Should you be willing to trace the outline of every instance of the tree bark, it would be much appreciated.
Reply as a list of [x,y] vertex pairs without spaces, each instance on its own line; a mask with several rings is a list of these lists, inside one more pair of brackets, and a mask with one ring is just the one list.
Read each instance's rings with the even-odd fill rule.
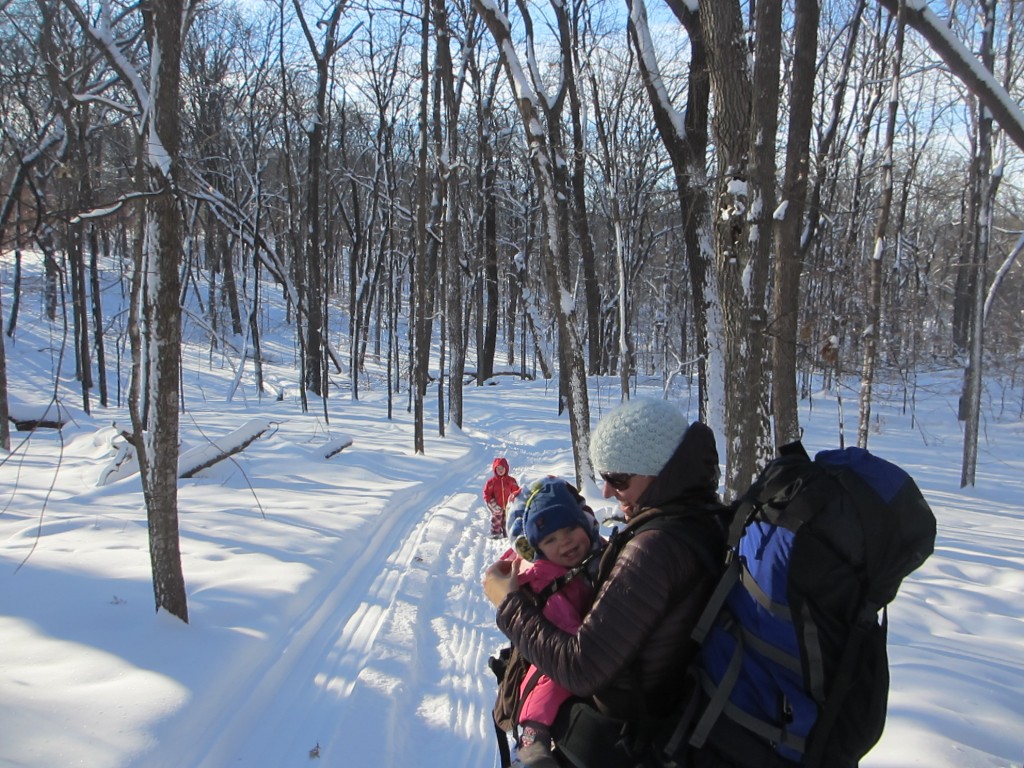
[[865,313],[864,344],[859,401],[860,405],[857,445],[862,448],[867,448],[870,425],[872,392],[877,365],[879,341],[881,336],[883,264],[894,188],[893,171],[896,120],[899,108],[902,59],[905,26],[902,17],[897,20],[896,33],[892,55],[893,65],[883,151],[881,193],[875,229],[873,249],[869,262],[868,287],[869,295]]
[[800,279],[803,249],[800,241],[808,186],[810,136],[817,57],[817,33],[819,18],[818,0],[797,0],[795,5],[794,50],[791,85],[789,91],[789,127],[784,178],[782,183],[783,209],[776,218],[775,261],[771,330],[772,344],[772,402],[775,438],[775,446],[780,447],[801,437],[797,405],[797,343],[799,312]]
[[[977,127],[977,156],[974,160],[977,170],[977,204],[972,206],[978,215],[971,222],[975,292],[969,328],[968,362],[965,372],[962,400],[966,405],[962,468],[960,488],[975,484],[981,404],[981,390],[983,385],[985,310],[991,235],[993,223],[993,200],[997,183],[991,178],[993,117],[991,110],[980,106]],[[982,4],[984,16],[983,31],[980,46],[982,64],[990,73],[994,66],[993,41],[992,31],[995,21],[995,0],[985,0]]]
[[777,3],[758,3],[754,36],[754,70],[750,70],[739,5],[736,1],[701,4],[700,22],[709,56],[712,94],[716,109],[711,121],[717,149],[718,169],[713,213],[718,289],[722,307],[725,377],[725,419],[724,434],[727,496],[747,487],[771,452],[770,445],[766,343],[767,285],[771,247],[771,217],[774,207],[774,151],[777,128],[781,10]]
[[144,493],[147,505],[151,559],[156,606],[187,622],[188,614],[184,579],[181,566],[177,508],[177,494],[179,422],[178,409],[180,370],[181,321],[179,267],[182,223],[174,184],[180,152],[180,66],[183,28],[191,0],[167,0],[152,6],[150,41],[155,71],[151,77],[150,122],[143,127],[149,134],[146,175],[150,200],[146,238],[147,279],[144,286],[147,332],[145,358],[147,385],[144,391],[151,402],[149,429],[142,435],[146,449],[140,452]]

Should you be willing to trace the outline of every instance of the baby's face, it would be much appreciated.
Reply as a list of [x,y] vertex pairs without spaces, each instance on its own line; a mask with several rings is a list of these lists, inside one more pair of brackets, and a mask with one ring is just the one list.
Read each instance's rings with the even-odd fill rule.
[[580,525],[569,528],[561,528],[551,533],[539,542],[539,548],[546,559],[562,567],[571,568],[580,564],[589,553],[591,546],[590,538],[585,530]]
[[496,474],[500,476],[504,475],[506,472],[504,466],[499,465],[496,469]]

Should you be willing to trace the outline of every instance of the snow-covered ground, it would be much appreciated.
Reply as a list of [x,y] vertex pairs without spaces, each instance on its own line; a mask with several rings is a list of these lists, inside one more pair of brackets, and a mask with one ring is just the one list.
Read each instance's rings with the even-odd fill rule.
[[[496,763],[490,717],[495,685],[485,661],[503,643],[480,587],[481,572],[504,548],[489,538],[479,494],[494,456],[505,455],[519,479],[549,473],[573,476],[567,419],[556,415],[557,384],[499,377],[495,386],[466,387],[465,425],[438,438],[435,413],[429,417],[425,455],[415,455],[406,393],[399,395],[389,422],[384,387],[368,377],[357,401],[337,390],[328,403],[329,424],[319,402],[302,414],[294,384],[294,353],[287,339],[267,342],[271,379],[284,387],[282,400],[256,394],[248,367],[231,396],[237,359],[191,345],[185,351],[183,449],[199,449],[258,418],[273,427],[244,451],[180,484],[181,545],[190,623],[154,611],[144,508],[137,475],[97,486],[113,456],[111,423],[129,421],[123,408],[82,413],[70,376],[63,380],[62,403],[74,420],[63,431],[14,432],[15,449],[0,466],[0,766],[286,767],[301,766],[488,768]],[[905,409],[902,388],[880,393],[869,449],[906,467],[919,482],[940,523],[936,552],[906,583],[889,612],[892,685],[887,732],[862,765],[866,768],[1019,768],[1024,759],[1024,459],[1019,390],[987,400],[976,488],[959,489],[961,438],[955,415],[957,376],[922,376],[913,409]],[[51,401],[50,377],[62,330],[37,319],[28,299],[14,340],[5,338],[14,415],[35,416]],[[832,447],[838,439],[836,399],[821,392],[800,410],[810,450]],[[591,381],[594,420],[619,400],[614,382]],[[10,309],[9,274],[3,271],[4,313]],[[640,392],[657,396],[658,381],[641,383]],[[350,440],[352,444],[329,459],[324,451]],[[686,409],[690,393],[678,390],[672,397]]]

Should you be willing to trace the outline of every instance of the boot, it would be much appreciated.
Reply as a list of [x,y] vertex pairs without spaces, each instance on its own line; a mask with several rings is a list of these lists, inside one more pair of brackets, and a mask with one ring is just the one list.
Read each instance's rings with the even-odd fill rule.
[[551,753],[551,740],[547,731],[527,725],[523,730],[517,754],[517,759],[513,764],[513,768],[519,766],[523,768],[558,768],[558,763]]

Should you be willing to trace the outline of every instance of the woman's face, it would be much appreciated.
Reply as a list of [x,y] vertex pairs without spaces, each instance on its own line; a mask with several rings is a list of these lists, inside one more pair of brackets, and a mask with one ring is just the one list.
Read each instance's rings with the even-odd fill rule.
[[580,564],[587,556],[591,547],[590,537],[582,526],[577,525],[570,528],[561,528],[551,533],[539,542],[538,547],[546,559],[560,566],[567,568],[572,568]]
[[629,521],[636,513],[636,504],[655,478],[647,475],[630,475],[624,486],[621,481],[613,483],[608,480],[604,480],[602,492],[604,498],[614,498],[618,501],[626,520]]

